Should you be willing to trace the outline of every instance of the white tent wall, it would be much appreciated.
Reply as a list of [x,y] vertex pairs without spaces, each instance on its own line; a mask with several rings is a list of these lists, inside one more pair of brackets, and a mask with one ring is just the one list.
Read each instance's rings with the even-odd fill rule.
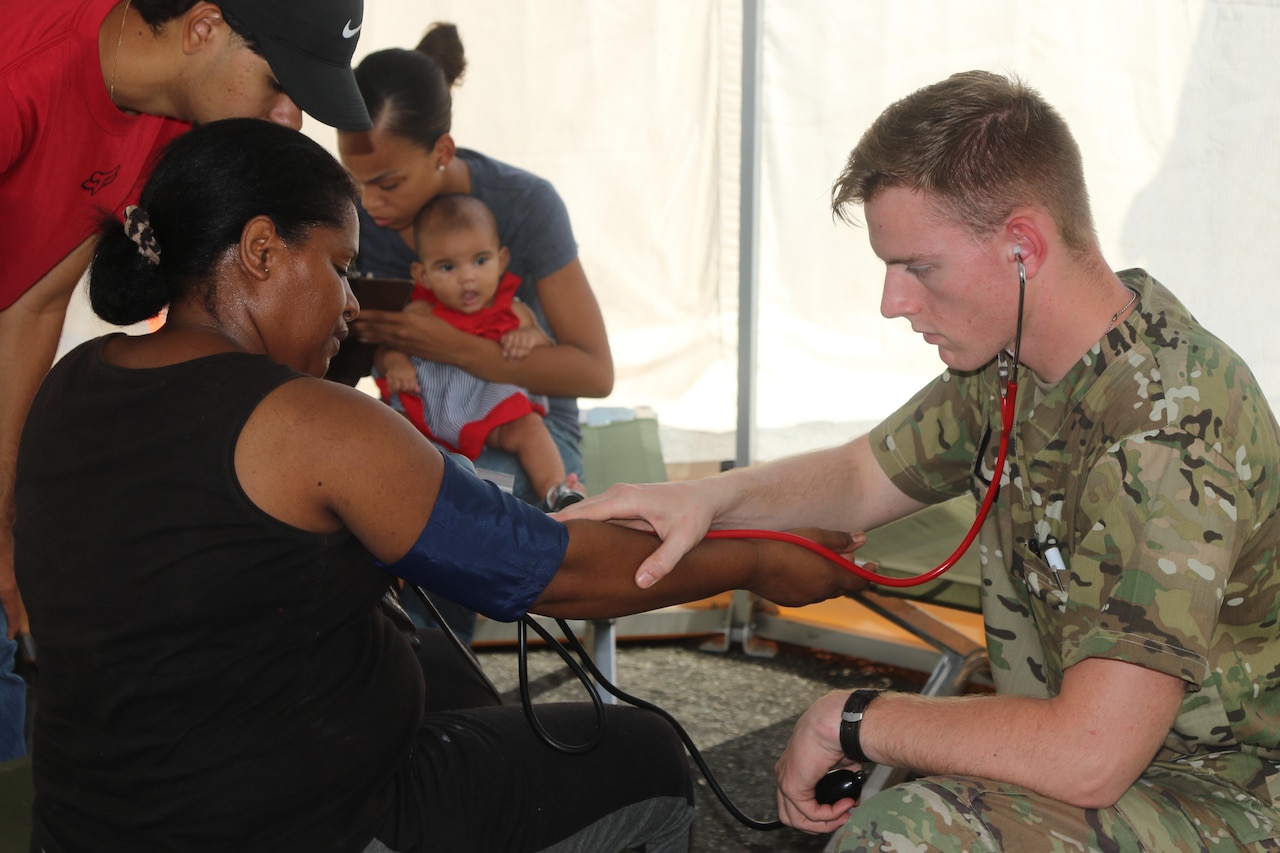
[[[829,188],[863,130],[891,101],[957,70],[980,68],[1020,75],[1060,110],[1080,140],[1102,248],[1114,267],[1145,266],[1248,360],[1274,402],[1280,399],[1280,353],[1272,342],[1280,301],[1270,255],[1280,228],[1280,159],[1275,153],[1280,135],[1280,1],[1272,0],[763,0],[764,28],[757,423],[802,440],[798,425],[825,420],[839,425],[822,435],[851,435],[895,408],[942,367],[935,352],[901,321],[878,316],[882,265],[870,253],[863,230],[832,221]],[[586,405],[652,406],[665,426],[730,432],[736,421],[741,2],[734,0],[369,0],[357,59],[384,46],[412,47],[433,20],[458,23],[470,66],[454,97],[457,142],[550,178],[568,203],[585,268],[604,312],[618,370],[613,396]],[[304,130],[332,148],[333,132],[310,119]],[[784,443],[762,444],[758,459],[794,448]]]
[[1124,0],[1120,2],[829,2],[822,5],[775,0],[766,6],[764,169],[759,366],[760,423],[879,419],[941,368],[934,348],[924,345],[903,320],[885,321],[877,315],[883,267],[871,253],[862,230],[833,224],[827,201],[831,184],[866,125],[891,101],[958,70],[977,68],[1017,74],[1041,91],[1072,125],[1081,146],[1101,244],[1113,267],[1144,266],[1173,289],[1207,326],[1228,340],[1249,362],[1274,400],[1280,397],[1280,361],[1271,320],[1280,304],[1271,276],[1254,257],[1254,249],[1273,244],[1280,225],[1280,156],[1280,68],[1274,46],[1280,31],[1280,4]]
[[[902,322],[879,316],[881,269],[861,231],[832,221],[830,187],[865,126],[891,101],[957,70],[980,68],[1020,75],[1058,107],[1080,139],[1103,249],[1115,268],[1143,265],[1177,292],[1201,319],[1235,346],[1280,399],[1280,360],[1270,323],[1280,300],[1257,253],[1280,233],[1280,156],[1279,3],[1185,0],[978,0],[763,0],[764,26],[757,423],[766,430],[817,421],[849,422],[852,432],[888,413],[941,368],[936,353]],[[735,426],[741,15],[740,0],[600,0],[421,2],[369,0],[361,51],[414,43],[433,20],[458,23],[471,65],[455,95],[455,135],[460,143],[530,169],[553,181],[568,202],[585,267],[605,314],[617,366],[617,388],[605,404],[654,407],[664,425],[723,432]]]

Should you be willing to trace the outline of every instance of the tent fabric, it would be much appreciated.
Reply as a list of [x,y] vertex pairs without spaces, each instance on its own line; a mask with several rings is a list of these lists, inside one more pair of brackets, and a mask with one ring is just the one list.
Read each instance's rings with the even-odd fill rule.
[[[878,315],[882,268],[861,230],[832,220],[829,188],[864,128],[893,100],[956,71],[977,68],[1020,75],[1061,111],[1081,143],[1102,248],[1115,269],[1144,265],[1249,362],[1274,400],[1280,397],[1280,350],[1271,343],[1280,300],[1267,254],[1280,230],[1280,159],[1274,152],[1280,133],[1280,4],[1274,0],[894,0],[764,0],[757,417],[759,427],[788,430],[811,421],[867,423],[880,419],[942,368],[936,353],[903,322]],[[413,45],[434,20],[458,24],[470,64],[454,96],[456,141],[549,178],[567,201],[585,269],[604,311],[618,378],[611,398],[583,404],[652,408],[663,426],[725,432],[736,424],[739,177],[742,0],[369,0],[356,61],[376,48]],[[304,130],[333,149],[333,132],[309,118]]]

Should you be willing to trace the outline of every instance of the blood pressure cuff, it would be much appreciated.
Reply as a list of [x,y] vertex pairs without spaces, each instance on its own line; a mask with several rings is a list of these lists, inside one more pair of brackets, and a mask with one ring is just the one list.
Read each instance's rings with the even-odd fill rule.
[[385,570],[496,620],[508,622],[521,618],[540,595],[560,567],[568,545],[567,528],[538,509],[501,491],[498,487],[463,470],[459,464],[445,455],[441,487],[429,520],[408,553],[393,564],[380,564]]

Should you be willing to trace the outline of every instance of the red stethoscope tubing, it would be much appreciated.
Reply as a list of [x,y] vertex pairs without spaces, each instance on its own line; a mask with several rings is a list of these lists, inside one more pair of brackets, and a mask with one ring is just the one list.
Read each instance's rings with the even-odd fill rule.
[[1010,381],[1005,395],[1001,402],[1001,414],[1002,428],[993,473],[982,504],[968,533],[952,554],[935,568],[916,576],[902,577],[887,576],[871,570],[811,540],[788,532],[765,530],[710,530],[705,536],[709,539],[735,539],[746,538],[775,540],[796,544],[825,558],[870,582],[889,587],[904,588],[918,586],[938,578],[954,566],[966,552],[976,537],[994,502],[1002,477],[1008,450],[1009,437],[1012,431],[1017,387],[1016,381]]
[[765,530],[709,530],[704,538],[715,539],[768,539],[793,543],[822,556],[870,582],[889,587],[904,588],[918,586],[938,578],[958,562],[974,541],[994,502],[1002,478],[1016,411],[1017,371],[1020,361],[1020,347],[1026,283],[1026,273],[1020,247],[1014,247],[1014,255],[1018,270],[1019,284],[1016,330],[1013,345],[1011,367],[1003,361],[1004,353],[1000,354],[1001,396],[1001,432],[995,465],[983,502],[966,536],[952,554],[935,568],[919,575],[906,577],[891,577],[873,571],[803,537],[784,532]]

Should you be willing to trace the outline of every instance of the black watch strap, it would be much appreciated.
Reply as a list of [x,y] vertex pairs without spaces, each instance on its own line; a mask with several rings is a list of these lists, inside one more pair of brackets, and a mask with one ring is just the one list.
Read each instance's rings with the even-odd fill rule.
[[865,710],[872,700],[879,696],[881,691],[872,689],[860,689],[852,692],[846,701],[842,713],[839,733],[841,747],[846,757],[861,764],[872,763],[862,750],[860,742],[860,728]]

